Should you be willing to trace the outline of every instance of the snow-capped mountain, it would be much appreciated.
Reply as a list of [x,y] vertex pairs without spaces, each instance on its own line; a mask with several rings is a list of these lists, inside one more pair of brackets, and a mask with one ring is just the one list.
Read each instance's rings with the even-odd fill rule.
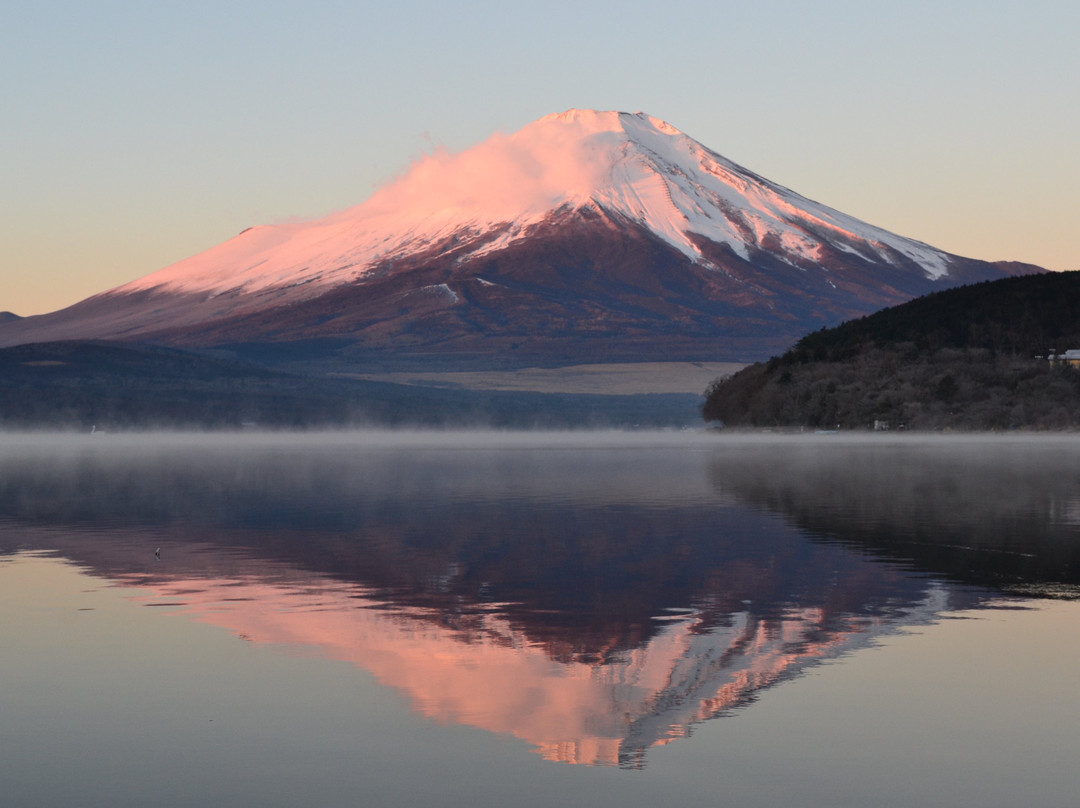
[[312,222],[254,227],[215,248],[53,314],[0,324],[0,344],[68,338],[134,339],[184,345],[331,342],[342,357],[376,347],[385,353],[498,354],[505,359],[568,361],[595,359],[752,359],[783,348],[806,332],[947,286],[1032,270],[963,259],[859,221],[760,177],[711,151],[667,123],[644,114],[574,110],[543,118],[511,135],[498,134],[459,155],[436,151],[357,207]]

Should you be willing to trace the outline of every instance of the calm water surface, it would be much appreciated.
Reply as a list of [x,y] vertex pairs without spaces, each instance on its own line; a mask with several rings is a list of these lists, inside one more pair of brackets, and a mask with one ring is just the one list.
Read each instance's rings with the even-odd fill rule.
[[692,804],[747,806],[1075,806],[1080,785],[1080,438],[870,438],[629,433],[522,434],[360,433],[328,435],[0,436],[0,792],[4,806],[242,806]]

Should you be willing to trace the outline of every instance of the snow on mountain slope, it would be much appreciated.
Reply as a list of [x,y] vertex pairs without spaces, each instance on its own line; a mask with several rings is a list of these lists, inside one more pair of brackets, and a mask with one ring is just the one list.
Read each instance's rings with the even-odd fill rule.
[[243,346],[304,346],[310,357],[321,352],[348,369],[378,357],[437,363],[436,356],[520,366],[626,361],[748,361],[773,355],[806,333],[947,287],[1041,270],[965,259],[887,232],[796,194],[727,160],[668,124],[644,114],[572,110],[539,120],[510,135],[500,134],[458,154],[436,150],[356,207],[314,221],[251,228],[213,249],[59,311],[15,321],[0,321],[0,345],[72,339],[132,340],[184,347]]
[[468,246],[463,256],[488,254],[522,238],[555,210],[597,207],[643,226],[698,264],[710,266],[693,235],[728,246],[742,258],[769,242],[794,264],[816,259],[826,239],[835,248],[871,260],[895,264],[897,255],[914,260],[930,280],[948,272],[948,255],[924,244],[897,236],[799,196],[728,161],[666,123],[644,114],[574,110],[544,117],[510,136],[499,134],[460,154],[439,151],[420,160],[401,178],[383,188],[361,205],[317,221],[252,228],[223,244],[114,290],[123,294],[146,290],[193,293],[211,298],[230,291],[229,301],[221,300],[221,312],[311,297],[333,286],[348,284],[406,255],[443,245]]

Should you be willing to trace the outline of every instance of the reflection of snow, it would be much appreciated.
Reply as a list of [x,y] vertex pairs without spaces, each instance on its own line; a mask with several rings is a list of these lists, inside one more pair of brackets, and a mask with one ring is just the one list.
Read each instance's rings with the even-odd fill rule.
[[[761,690],[798,673],[809,664],[864,645],[890,625],[881,617],[829,617],[819,608],[794,609],[780,618],[762,620],[748,610],[731,616],[730,624],[706,630],[698,613],[664,617],[664,627],[644,645],[606,664],[556,661],[542,644],[527,641],[493,605],[472,618],[467,632],[439,620],[438,615],[419,609],[402,609],[378,600],[353,585],[314,580],[301,589],[264,580],[187,579],[152,585],[151,602],[182,603],[185,612],[256,642],[312,646],[373,673],[382,683],[408,694],[417,712],[436,721],[461,723],[516,736],[534,745],[546,759],[594,765],[642,766],[647,748],[689,735],[692,725],[745,705]],[[944,604],[945,593],[931,589],[926,599],[904,616],[905,622],[931,615]]]

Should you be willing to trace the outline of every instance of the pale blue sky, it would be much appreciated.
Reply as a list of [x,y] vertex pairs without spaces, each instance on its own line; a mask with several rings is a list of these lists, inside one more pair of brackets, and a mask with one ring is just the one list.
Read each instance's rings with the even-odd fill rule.
[[1076,232],[1080,203],[1080,4],[1072,0],[1016,2],[637,2],[472,3],[458,7],[418,0],[376,5],[344,2],[26,2],[7,3],[0,28],[0,293],[0,309],[28,315],[58,308],[218,244],[250,225],[317,216],[358,203],[434,144],[460,151],[498,130],[510,132],[547,113],[578,107],[650,112],[746,167],[827,205],[952,252],[979,258],[1027,260],[1055,269],[1080,269]]

